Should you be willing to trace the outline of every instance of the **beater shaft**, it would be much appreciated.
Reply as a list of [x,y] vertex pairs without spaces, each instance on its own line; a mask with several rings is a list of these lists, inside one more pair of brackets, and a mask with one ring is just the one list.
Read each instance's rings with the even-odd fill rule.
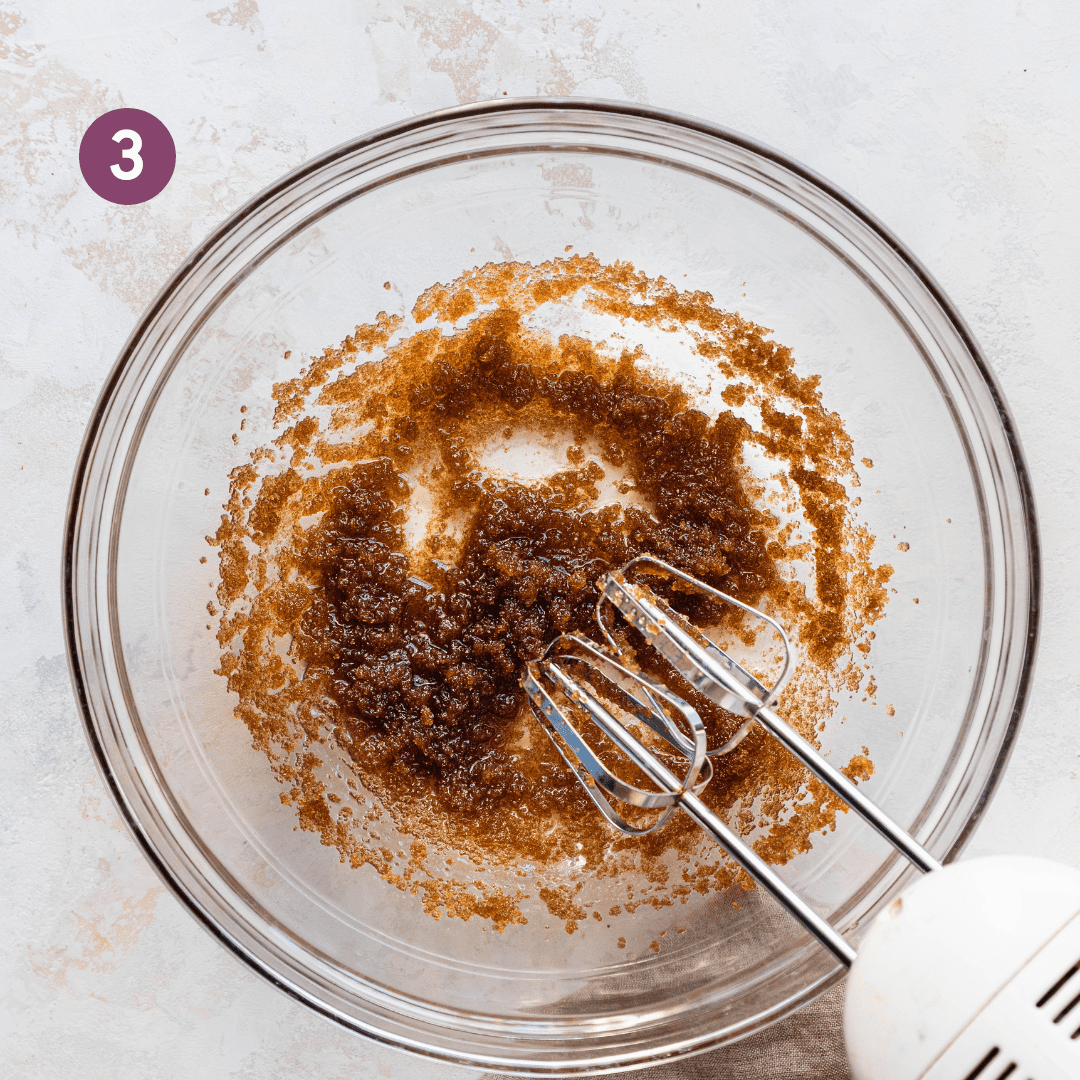
[[753,717],[803,764],[902,854],[924,873],[941,869],[941,863],[858,789],[852,781],[823,758],[816,749],[770,709],[761,707]]
[[856,951],[832,925],[814,910],[793,890],[748,846],[743,843],[717,815],[706,806],[698,796],[688,792],[678,803],[701,827],[715,838],[728,854],[735,858],[751,877],[779,902],[839,960],[848,968],[855,961]]

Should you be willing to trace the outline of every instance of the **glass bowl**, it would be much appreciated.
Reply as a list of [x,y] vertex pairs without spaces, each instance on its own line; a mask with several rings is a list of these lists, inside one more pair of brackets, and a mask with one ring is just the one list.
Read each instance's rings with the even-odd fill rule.
[[[554,919],[487,933],[476,921],[432,920],[367,867],[353,871],[296,824],[217,674],[218,652],[205,612],[217,577],[206,538],[216,530],[231,470],[272,437],[271,385],[296,374],[298,357],[317,355],[378,312],[485,261],[551,259],[569,246],[710,292],[718,305],[768,327],[794,352],[800,374],[818,373],[825,404],[844,418],[858,459],[867,458],[860,513],[878,540],[874,560],[895,565],[892,598],[870,654],[878,698],[841,700],[822,740],[839,761],[867,743],[878,769],[865,789],[940,858],[955,858],[981,817],[1014,741],[1030,675],[1037,622],[1037,534],[1025,464],[1003,399],[967,328],[925,270],[881,225],[843,193],[776,151],[707,123],[630,105],[554,99],[476,104],[418,118],[350,142],[296,169],[239,210],[195,251],[144,314],[111,374],[89,427],[75,476],[67,526],[65,596],[69,657],[90,740],[117,803],[146,854],[170,888],[223,944],[274,984],[341,1025],[410,1051],[471,1065],[536,1075],[611,1072],[709,1048],[752,1032],[798,1008],[843,976],[836,962],[762,892],[693,896],[687,904],[622,916],[623,949],[605,926],[568,935]],[[854,939],[911,874],[866,825],[849,815],[782,871],[785,878]],[[678,925],[660,952],[648,944]],[[239,405],[250,406],[239,434]]]

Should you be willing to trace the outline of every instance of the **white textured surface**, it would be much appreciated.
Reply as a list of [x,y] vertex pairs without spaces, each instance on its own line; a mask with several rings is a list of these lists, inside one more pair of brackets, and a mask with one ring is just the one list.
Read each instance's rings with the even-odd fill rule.
[[[664,5],[598,0],[287,3],[283,0],[148,0],[142,3],[2,0],[0,16],[0,443],[6,509],[0,516],[2,791],[0,1075],[18,1077],[298,1078],[464,1076],[349,1037],[272,990],[214,944],[162,888],[124,830],[91,761],[69,687],[59,613],[61,531],[69,480],[84,425],[115,356],[140,311],[191,247],[227,213],[309,155],[398,118],[477,98],[556,93],[631,99],[699,115],[752,135],[806,162],[863,201],[925,261],[973,327],[1006,391],[1033,471],[1044,541],[1045,618],[1037,680],[1020,740],[1002,788],[969,851],[1043,854],[1080,866],[1080,674],[1073,645],[1079,599],[1077,469],[1080,446],[1080,370],[1076,361],[1080,235],[1076,178],[1080,171],[1080,8],[1071,0],[991,0],[975,3],[760,0],[682,0]],[[129,209],[104,203],[82,183],[76,159],[80,135],[98,114],[122,106],[144,108],[164,120],[177,142],[178,171],[164,194]]]

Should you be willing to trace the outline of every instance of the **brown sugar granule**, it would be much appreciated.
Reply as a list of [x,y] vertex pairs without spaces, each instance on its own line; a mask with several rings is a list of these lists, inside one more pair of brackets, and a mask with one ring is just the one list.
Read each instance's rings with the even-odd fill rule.
[[[448,850],[484,867],[534,867],[535,895],[571,934],[586,916],[581,882],[634,874],[653,892],[623,905],[658,907],[749,880],[682,814],[650,837],[630,838],[607,831],[580,785],[532,719],[519,684],[522,669],[560,632],[595,634],[596,580],[635,555],[650,552],[746,602],[767,607],[790,627],[804,659],[785,697],[791,721],[815,743],[855,647],[868,652],[868,628],[883,612],[890,568],[870,565],[871,535],[855,523],[844,483],[853,480],[851,445],[839,417],[823,408],[816,378],[796,376],[791,352],[739,317],[716,309],[707,293],[682,293],[627,266],[578,256],[545,264],[493,263],[428,290],[414,305],[415,332],[385,313],[275,390],[280,437],[235,471],[219,532],[222,667],[256,746],[265,751],[300,822],[354,866],[371,863],[390,884],[419,897],[428,913],[487,919],[498,929],[524,921],[519,905],[528,894],[455,878],[444,857]],[[775,863],[808,849],[811,833],[832,828],[841,804],[773,741],[756,731],[720,760],[704,797]],[[587,308],[625,321],[686,330],[703,362],[726,382],[725,405],[759,410],[759,428],[731,410],[708,415],[685,388],[659,373],[639,347],[613,350],[572,334],[555,337],[529,324],[532,310],[582,295]],[[497,474],[484,464],[483,448],[498,439],[565,443],[564,467],[537,481]],[[802,530],[783,527],[742,457],[753,443],[783,470],[786,510],[802,515]],[[408,860],[380,844],[370,824],[383,813],[416,842]],[[696,699],[714,746],[736,730],[737,718]],[[710,602],[683,596],[674,605],[701,625],[721,625],[726,614]],[[848,767],[861,779],[873,768],[864,754]],[[412,524],[420,504],[429,516],[421,536]],[[810,590],[790,568],[810,564]]]

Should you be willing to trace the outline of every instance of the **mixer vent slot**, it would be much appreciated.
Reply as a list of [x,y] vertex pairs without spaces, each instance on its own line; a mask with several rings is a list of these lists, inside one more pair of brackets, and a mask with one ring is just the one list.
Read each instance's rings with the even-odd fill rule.
[[975,1080],[982,1075],[987,1067],[999,1053],[999,1048],[994,1046],[975,1067],[972,1071],[968,1073],[964,1080]]
[[962,1080],[1003,1080],[1012,1077],[1017,1068],[1016,1060],[1011,1061],[999,1072],[989,1072],[988,1068],[1000,1054],[1000,1048],[995,1046],[987,1053],[971,1072],[966,1075]]
[[1060,1023],[1073,1009],[1080,1001],[1080,993],[1078,993],[1066,1004],[1054,1018],[1054,1023]]
[[1055,996],[1080,970],[1080,961],[1078,961],[1059,978],[1042,996],[1036,1003],[1036,1008],[1041,1008]]

